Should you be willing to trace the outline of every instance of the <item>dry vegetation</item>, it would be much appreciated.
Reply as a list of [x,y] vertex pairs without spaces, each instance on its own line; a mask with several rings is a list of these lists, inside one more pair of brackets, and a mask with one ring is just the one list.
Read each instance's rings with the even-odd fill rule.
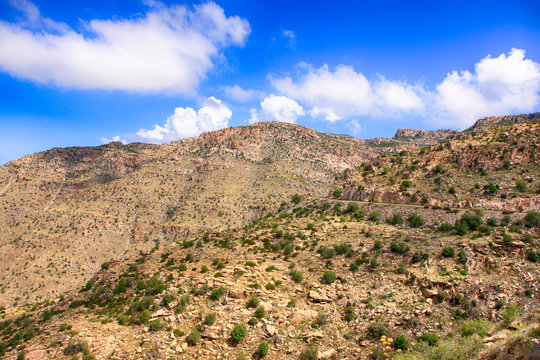
[[[269,123],[205,134],[198,138],[161,146],[112,144],[97,148],[58,149],[23,158],[0,168],[0,227],[0,301],[0,353],[6,358],[145,359],[323,359],[367,358],[424,359],[524,359],[539,348],[539,269],[540,245],[538,123],[506,124],[477,133],[431,132],[408,151],[385,154],[389,148],[344,136],[325,135],[294,125]],[[448,136],[456,138],[416,150],[420,145]],[[398,147],[412,142],[402,137],[391,144]]]

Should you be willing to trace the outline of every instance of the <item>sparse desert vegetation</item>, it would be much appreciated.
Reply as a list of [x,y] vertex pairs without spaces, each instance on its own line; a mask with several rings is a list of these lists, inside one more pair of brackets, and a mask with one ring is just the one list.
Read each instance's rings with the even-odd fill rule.
[[[81,169],[71,174],[54,201],[28,204],[28,209],[5,193],[0,198],[6,212],[2,216],[4,257],[19,254],[24,261],[4,263],[1,274],[0,352],[6,359],[41,355],[55,358],[91,358],[320,359],[360,358],[381,359],[508,359],[526,355],[539,340],[539,215],[538,124],[526,122],[462,133],[449,133],[427,145],[425,141],[405,149],[398,147],[411,142],[404,131],[394,143],[394,152],[379,143],[356,144],[354,140],[300,129],[297,125],[265,124],[207,134],[187,144],[101,148],[93,156],[120,157],[124,165],[122,176],[104,179],[95,170]],[[44,198],[58,191],[57,184],[46,185],[38,168],[27,165],[47,156],[62,157],[77,164],[78,150],[61,150],[31,157],[1,168],[2,182],[23,190],[25,186]],[[297,172],[282,157],[255,151],[247,141],[252,131],[278,131],[295,134],[267,147],[287,153],[296,141],[309,150],[297,155],[303,170]],[[30,294],[32,287],[55,276],[62,281],[66,283],[40,287],[39,297]],[[332,163],[318,164],[316,147],[326,147]],[[363,157],[354,154],[364,148],[376,148],[382,154]],[[17,297],[24,276],[32,273],[34,277]],[[165,171],[152,173],[159,166]]]

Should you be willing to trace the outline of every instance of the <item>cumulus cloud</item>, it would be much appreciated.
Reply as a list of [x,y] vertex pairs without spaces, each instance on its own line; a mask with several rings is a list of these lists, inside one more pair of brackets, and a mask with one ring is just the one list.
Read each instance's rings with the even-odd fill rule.
[[191,7],[177,5],[169,6],[153,1],[147,2],[149,9],[144,15],[135,18],[102,20],[96,19],[83,23],[84,31],[78,32],[65,24],[42,17],[37,7],[26,0],[11,0],[12,4],[25,15],[25,19],[16,23],[0,22],[0,69],[15,77],[66,88],[122,90],[141,92],[156,92],[193,93],[198,84],[213,66],[215,58],[221,55],[221,49],[230,46],[243,46],[250,31],[249,22],[237,16],[226,16],[223,9],[212,1]]
[[255,109],[251,109],[251,114],[250,123],[253,123],[263,121],[278,121],[282,122],[295,123],[298,117],[304,115],[303,107],[301,106],[294,100],[284,96],[277,96],[272,94],[264,99],[260,104],[261,108],[259,112]]
[[531,112],[540,102],[540,64],[525,58],[525,51],[520,49],[513,49],[507,54],[502,54],[494,59],[489,55],[475,64],[474,72],[464,71],[459,72],[453,71],[437,86],[434,107],[443,111],[437,121],[442,123],[462,128],[472,124],[476,119],[486,116],[502,115],[517,112]]
[[361,73],[356,72],[351,66],[341,65],[332,70],[326,64],[316,70],[307,64],[299,65],[304,72],[295,82],[290,76],[279,78],[270,77],[272,85],[282,93],[305,104],[310,107],[310,115],[315,116],[320,116],[329,121],[334,122],[347,117],[365,115],[382,116],[390,114],[397,116],[405,112],[422,110],[424,106],[420,95],[422,91],[419,86],[413,86],[400,82],[389,81],[382,77],[372,83]]
[[244,89],[238,85],[232,86],[224,86],[223,91],[227,98],[234,100],[238,102],[247,102],[258,98],[262,98],[264,95],[264,93],[260,91],[252,89]]
[[495,58],[488,56],[476,63],[473,71],[453,71],[431,91],[422,85],[389,80],[382,75],[371,81],[363,74],[356,71],[350,66],[340,65],[331,70],[327,64],[317,69],[306,63],[299,64],[299,75],[293,79],[291,76],[279,77],[270,76],[270,81],[276,90],[307,107],[310,115],[334,122],[359,116],[394,119],[410,116],[423,119],[428,122],[459,128],[465,128],[481,117],[533,111],[540,103],[540,64],[525,58],[525,50],[513,49],[507,54],[502,54]]
[[105,137],[102,137],[101,139],[102,143],[107,144],[113,142],[120,142],[125,145],[126,143],[127,145],[127,141],[123,139],[119,136],[115,136],[111,138],[113,139],[109,139]]
[[139,140],[146,141],[153,143],[163,143],[182,138],[197,136],[204,132],[217,130],[228,126],[228,122],[232,115],[231,110],[218,99],[210,97],[202,107],[197,111],[189,107],[179,107],[175,109],[174,114],[168,117],[164,125],[155,124],[153,130],[141,129],[136,134]]

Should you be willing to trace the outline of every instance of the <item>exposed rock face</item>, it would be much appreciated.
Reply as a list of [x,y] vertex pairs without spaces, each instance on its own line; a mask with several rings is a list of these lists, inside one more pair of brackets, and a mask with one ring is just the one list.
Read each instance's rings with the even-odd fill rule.
[[373,159],[354,171],[345,171],[342,178],[336,183],[335,189],[344,190],[341,199],[384,203],[419,204],[434,206],[461,208],[479,208],[504,211],[517,211],[540,210],[540,187],[539,178],[540,159],[539,144],[540,124],[536,122],[512,124],[491,128],[480,133],[464,133],[444,143],[427,148],[394,155],[380,156]]
[[396,132],[393,139],[398,139],[407,138],[416,139],[431,140],[440,141],[448,139],[458,134],[458,131],[450,129],[446,129],[431,131],[420,130],[414,129],[407,129],[400,128]]
[[481,119],[477,120],[475,124],[469,128],[463,132],[475,132],[482,131],[494,126],[504,124],[519,123],[535,121],[540,121],[540,112],[535,113],[525,114],[504,116],[494,117],[488,117]]

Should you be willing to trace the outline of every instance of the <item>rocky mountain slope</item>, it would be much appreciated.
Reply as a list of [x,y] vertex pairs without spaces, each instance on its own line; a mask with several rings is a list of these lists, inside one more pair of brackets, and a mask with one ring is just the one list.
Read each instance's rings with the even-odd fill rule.
[[418,204],[433,206],[467,208],[476,208],[512,211],[538,210],[540,206],[540,154],[538,150],[540,142],[540,124],[536,122],[504,125],[490,128],[482,132],[461,135],[459,138],[436,145],[409,152],[404,151],[377,157],[354,170],[348,170],[336,183],[335,189],[343,199],[391,203]]
[[359,165],[374,155],[362,140],[349,137],[323,134],[295,125],[276,123],[263,123],[246,127],[234,128],[203,134],[199,137],[164,145],[130,144],[113,143],[99,147],[56,149],[24,157],[0,168],[0,247],[0,304],[7,306],[62,292],[82,284],[99,269],[100,264],[128,253],[153,247],[156,241],[170,241],[184,238],[202,229],[216,229],[242,225],[279,206],[283,198],[299,193],[322,195],[328,192],[337,174],[348,168]]
[[470,213],[466,211],[432,210],[443,223],[459,221],[477,225],[476,229],[461,233],[421,221],[420,206],[393,206],[393,214],[381,215],[378,207],[336,200],[323,201],[295,196],[274,215],[269,215],[243,228],[199,233],[186,240],[153,248],[133,259],[107,264],[83,288],[35,305],[8,311],[5,322],[0,324],[6,359],[14,359],[22,353],[28,359],[63,358],[85,354],[87,359],[248,359],[345,359],[350,358],[441,359],[434,354],[445,354],[445,359],[517,359],[526,357],[539,337],[538,278],[540,274],[537,264],[539,213],[505,215],[497,211]]
[[[323,134],[294,124],[264,123],[206,133],[202,136],[163,145],[113,143],[99,147],[58,149],[27,156],[0,167],[0,344],[0,353],[9,359],[79,358],[90,359],[249,358],[383,358],[438,359],[437,354],[454,353],[449,359],[485,358],[502,360],[525,357],[538,342],[538,271],[540,210],[539,155],[540,126],[533,115],[512,117],[511,123],[468,132],[399,130],[394,139],[363,140],[346,136]],[[477,129],[500,122],[480,120]]]

